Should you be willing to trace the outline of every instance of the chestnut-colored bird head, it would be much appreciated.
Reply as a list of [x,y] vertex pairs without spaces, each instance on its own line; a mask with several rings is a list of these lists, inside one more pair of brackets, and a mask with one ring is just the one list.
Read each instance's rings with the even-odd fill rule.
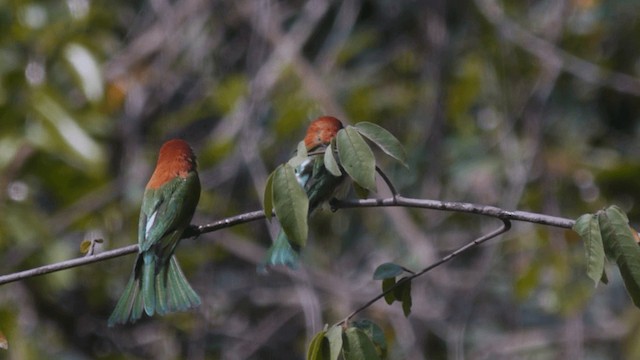
[[190,171],[196,171],[197,167],[196,162],[196,157],[188,143],[180,139],[173,139],[164,143],[160,149],[156,167],[146,188],[156,189],[168,182],[178,177],[186,178]]
[[328,116],[322,116],[312,121],[308,128],[304,141],[308,152],[319,146],[324,145],[328,145],[337,134],[338,131],[343,128],[341,121],[334,117]]

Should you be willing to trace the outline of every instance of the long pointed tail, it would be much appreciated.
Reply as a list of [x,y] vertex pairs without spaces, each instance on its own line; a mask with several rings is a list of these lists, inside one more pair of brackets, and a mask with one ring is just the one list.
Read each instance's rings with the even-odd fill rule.
[[[182,311],[201,305],[201,300],[197,294],[190,285],[181,270],[175,256],[172,256],[169,262],[165,276],[166,286],[163,291],[164,291],[163,298],[164,302],[162,311],[170,312],[177,311]],[[164,274],[159,274],[158,277],[159,277]]]
[[265,273],[268,266],[274,266],[283,265],[293,269],[297,268],[299,255],[292,247],[284,231],[280,231],[276,239],[268,251],[262,264],[259,265],[258,272]]
[[[108,321],[108,326],[130,322],[134,322],[141,318],[143,311],[150,317],[155,313],[163,315],[169,312],[182,311],[201,305],[201,299],[189,284],[181,270],[175,256],[172,256],[167,264],[163,266],[158,263],[159,259],[150,257],[144,254],[138,256],[134,270],[117,304]],[[161,267],[156,272],[156,266]]]
[[130,321],[133,322],[137,321],[142,316],[143,308],[143,302],[141,278],[139,272],[139,266],[141,262],[140,254],[136,260],[136,264],[127,284],[116,306],[108,320],[108,326],[111,327],[117,324],[124,324]]

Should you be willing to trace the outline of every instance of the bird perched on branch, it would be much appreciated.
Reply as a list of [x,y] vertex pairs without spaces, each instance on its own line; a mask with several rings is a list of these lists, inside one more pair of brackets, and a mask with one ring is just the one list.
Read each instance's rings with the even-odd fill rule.
[[188,283],[178,264],[174,252],[184,230],[189,226],[200,196],[200,184],[196,166],[196,158],[190,146],[184,140],[172,139],[163,144],[160,150],[156,167],[145,189],[139,220],[138,237],[139,252],[136,259],[133,271],[122,295],[108,321],[109,326],[137,321],[142,315],[143,311],[150,317],[155,313],[162,315],[170,312],[186,310],[200,305],[200,298]]
[[[325,168],[323,154],[325,149],[330,145],[331,141],[343,127],[341,121],[334,117],[328,116],[322,116],[312,121],[307,130],[304,142],[309,157],[295,169],[296,178],[305,191],[309,200],[309,216],[322,204],[330,200],[342,191],[342,185],[346,183],[344,174],[340,176],[334,176]],[[281,230],[276,239],[268,251],[263,264],[259,267],[259,271],[264,270],[265,266],[284,265],[294,269],[297,265],[298,255],[298,249],[290,242],[285,233]]]

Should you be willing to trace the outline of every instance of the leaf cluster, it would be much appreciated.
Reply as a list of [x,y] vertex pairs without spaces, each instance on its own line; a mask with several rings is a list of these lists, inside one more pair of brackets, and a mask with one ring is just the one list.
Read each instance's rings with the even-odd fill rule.
[[350,326],[344,327],[339,325],[335,325],[316,334],[310,344],[307,355],[307,360],[335,360],[339,359],[341,355],[344,360],[368,360],[385,359],[387,355],[387,347],[383,332],[379,326],[368,319],[351,322]]
[[336,136],[326,148],[320,152],[307,153],[304,142],[300,142],[297,149],[296,155],[287,162],[277,167],[268,177],[264,192],[263,206],[267,219],[271,219],[275,213],[284,231],[291,242],[300,247],[305,247],[308,235],[309,196],[300,185],[296,175],[299,167],[304,162],[321,158],[323,165],[331,176],[339,177],[345,174],[351,179],[357,194],[361,197],[366,197],[369,193],[376,190],[375,174],[376,170],[376,160],[371,148],[364,138],[368,139],[384,152],[406,166],[406,154],[400,142],[387,130],[375,124],[367,122],[361,122],[353,126],[347,126],[339,131]]
[[396,280],[397,277],[408,271],[406,268],[394,263],[384,263],[376,268],[373,276],[374,280],[382,280],[382,290],[386,303],[390,305],[396,301],[401,302],[404,315],[408,317],[411,312],[412,301],[411,294],[411,282],[412,278],[408,276],[404,276]]
[[601,281],[606,284],[608,281],[605,270],[605,261],[607,257],[614,260],[620,271],[627,291],[636,307],[640,307],[640,250],[638,233],[628,225],[628,218],[624,211],[614,205],[593,214],[584,214],[576,220],[573,230],[579,234],[584,243],[587,262],[587,276],[594,281],[595,286]]

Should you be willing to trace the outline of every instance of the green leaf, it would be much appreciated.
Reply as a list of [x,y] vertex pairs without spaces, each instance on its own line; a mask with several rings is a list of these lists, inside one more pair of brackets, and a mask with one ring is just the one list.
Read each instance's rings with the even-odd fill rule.
[[295,169],[296,168],[301,164],[308,159],[308,155],[304,141],[300,141],[302,142],[299,142],[297,148],[296,155],[289,160],[288,163],[290,165]]
[[411,293],[411,281],[406,281],[407,277],[403,277],[396,282],[398,283],[393,292],[396,299],[402,302],[402,306],[405,317],[409,315],[411,311],[412,302]]
[[273,216],[273,180],[275,171],[268,176],[265,187],[263,199],[263,209],[267,220],[271,220]]
[[[393,278],[387,278],[382,281],[382,291],[385,292],[393,287],[396,283],[395,278],[391,277]],[[396,300],[394,293],[394,291],[390,291],[384,295],[385,302],[390,305]]]
[[375,269],[373,277],[374,280],[381,280],[390,278],[394,278],[399,275],[401,275],[404,271],[403,267],[394,263],[385,263],[380,265]]
[[411,290],[411,281],[406,281],[401,287],[403,288],[401,300],[402,302],[402,307],[405,317],[408,317],[411,312],[412,303]]
[[352,327],[357,328],[363,331],[372,341],[375,347],[378,354],[381,358],[386,358],[387,350],[386,340],[384,336],[384,333],[380,327],[372,321],[367,319],[363,319],[352,322]]
[[640,248],[635,242],[634,237],[628,224],[628,219],[622,210],[615,206],[611,206],[605,210],[598,212],[599,225],[602,232],[605,253],[615,259],[621,273],[627,291],[636,306],[640,308]]
[[307,222],[309,202],[308,198],[304,190],[299,184],[296,178],[294,170],[289,164],[283,164],[276,169],[273,180],[273,202],[276,215],[281,224],[283,230],[291,242],[301,247],[305,247],[308,234],[308,229]]
[[406,153],[401,143],[388,131],[378,125],[368,122],[358,122],[355,126],[359,133],[366,137],[373,142],[384,152],[390,156],[401,162],[404,166],[408,168],[406,161]]
[[342,336],[343,334],[343,330],[342,326],[333,326],[327,330],[325,338],[328,340],[330,349],[330,355],[329,360],[337,360],[342,350],[343,344],[343,340]]
[[307,356],[307,360],[324,360],[329,359],[329,343],[326,337],[325,338],[326,331],[321,331],[315,335],[310,344],[308,349]]
[[342,175],[342,173],[338,164],[334,156],[333,149],[330,145],[325,151],[324,158],[324,165],[327,170],[334,176],[338,177]]
[[375,159],[371,150],[362,137],[353,126],[348,126],[337,133],[337,147],[340,161],[343,168],[352,179],[361,186],[370,191],[375,191],[376,187],[375,176]]
[[592,279],[596,287],[603,277],[604,272],[605,256],[604,247],[597,215],[586,214],[579,217],[576,221],[573,230],[580,235],[584,243],[586,260],[587,260],[587,276]]
[[370,338],[361,330],[356,328],[351,327],[345,331],[343,339],[343,351],[345,360],[372,360],[381,359],[377,353],[374,345]]
[[358,184],[354,182],[352,184],[355,191],[357,197],[361,199],[363,199],[367,198],[369,194],[369,190],[368,190],[364,188]]

